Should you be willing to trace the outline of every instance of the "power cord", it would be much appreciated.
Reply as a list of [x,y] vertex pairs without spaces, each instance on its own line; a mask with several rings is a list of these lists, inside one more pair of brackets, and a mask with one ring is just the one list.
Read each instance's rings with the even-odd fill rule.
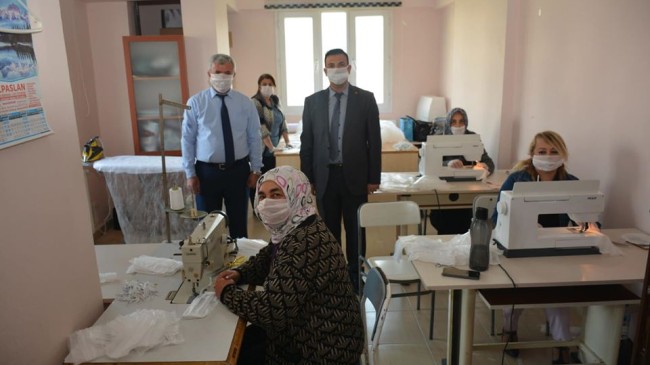
[[[437,189],[434,189],[434,193],[436,198],[436,205],[438,213],[436,216],[436,223],[439,223],[438,220],[440,216],[441,210],[440,198]],[[432,226],[433,226],[433,219],[432,221],[433,215],[433,209],[429,218],[430,218]],[[439,231],[438,233],[436,228],[436,234],[439,234]]]
[[[506,343],[503,349],[502,348],[502,353],[501,364],[503,365],[505,360],[506,351],[510,342],[510,335],[513,331],[512,330],[513,316],[515,307],[514,302],[511,307],[509,323],[510,323],[508,337],[507,335]],[[499,263],[498,265],[507,276],[510,280],[514,289],[518,288],[515,282],[506,269]],[[502,336],[503,334],[503,328],[502,330]]]

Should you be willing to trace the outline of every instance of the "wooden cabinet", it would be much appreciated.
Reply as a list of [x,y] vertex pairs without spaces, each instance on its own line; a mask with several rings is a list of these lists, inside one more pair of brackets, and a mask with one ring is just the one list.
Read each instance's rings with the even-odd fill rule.
[[[189,96],[188,91],[185,55],[183,36],[179,35],[166,35],[162,36],[124,36],[123,41],[131,117],[135,155],[160,155],[159,94],[165,99],[180,103],[186,103]],[[165,151],[170,155],[180,155],[181,151],[180,141],[183,110],[166,105],[163,106]]]

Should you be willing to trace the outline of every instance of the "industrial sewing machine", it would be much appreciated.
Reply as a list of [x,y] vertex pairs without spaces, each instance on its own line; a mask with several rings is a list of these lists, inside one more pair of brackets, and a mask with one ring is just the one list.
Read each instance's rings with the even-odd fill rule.
[[419,172],[424,177],[435,177],[440,179],[449,181],[472,180],[479,180],[484,173],[483,169],[473,169],[472,167],[456,168],[447,167],[444,161],[444,157],[449,156],[462,156],[468,161],[479,161],[484,151],[484,146],[478,134],[466,134],[464,135],[431,135],[427,136],[427,141],[423,142],[420,151],[420,159]]
[[[551,256],[564,255],[595,254],[600,253],[595,244],[603,235],[599,232],[586,229],[589,223],[598,221],[599,215],[604,209],[604,196],[599,190],[599,181],[554,181],[550,182],[516,182],[512,191],[502,191],[497,206],[498,218],[494,234],[494,239],[507,257]],[[538,228],[538,216],[544,214],[561,214],[566,213],[579,227]]]
[[170,302],[184,304],[189,302],[204,289],[211,289],[214,276],[224,269],[226,264],[234,259],[234,256],[237,252],[236,240],[229,237],[228,232],[228,219],[224,212],[216,211],[203,218],[188,238],[182,241],[181,251],[183,266],[183,282]]

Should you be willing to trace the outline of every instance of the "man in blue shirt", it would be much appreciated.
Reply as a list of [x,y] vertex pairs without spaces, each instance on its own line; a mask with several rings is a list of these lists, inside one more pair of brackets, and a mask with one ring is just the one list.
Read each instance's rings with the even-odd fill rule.
[[196,194],[197,209],[208,212],[221,209],[224,201],[229,220],[230,236],[234,238],[247,237],[247,207],[249,188],[255,187],[262,165],[262,154],[259,116],[250,98],[232,89],[232,83],[235,73],[235,62],[230,56],[223,54],[216,54],[211,57],[208,73],[210,87],[192,96],[187,102],[191,109],[184,111],[181,142],[183,167],[185,171],[189,191]]

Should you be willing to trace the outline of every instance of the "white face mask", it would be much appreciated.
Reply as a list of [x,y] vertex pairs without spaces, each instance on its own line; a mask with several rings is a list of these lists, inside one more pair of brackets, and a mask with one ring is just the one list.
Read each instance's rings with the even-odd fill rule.
[[218,92],[223,94],[229,91],[232,87],[233,75],[225,74],[210,74],[210,85]]
[[564,164],[564,160],[561,156],[557,155],[534,155],[532,158],[533,166],[538,170],[548,172],[556,170]]
[[270,85],[263,85],[261,86],[260,87],[260,91],[261,95],[267,98],[274,94],[275,92],[274,87]]
[[267,198],[258,203],[257,209],[259,215],[264,224],[272,228],[278,228],[283,226],[288,220],[290,212],[287,199],[273,199]]
[[465,134],[466,128],[464,127],[451,127],[451,131],[453,135],[461,135]]
[[326,70],[327,76],[330,82],[336,85],[342,85],[346,83],[350,74],[348,72],[347,67],[337,68],[327,68]]

